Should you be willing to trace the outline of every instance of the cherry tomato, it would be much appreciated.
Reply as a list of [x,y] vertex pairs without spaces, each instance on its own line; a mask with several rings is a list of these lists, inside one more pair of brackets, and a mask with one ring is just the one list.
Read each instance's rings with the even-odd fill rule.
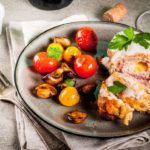
[[64,52],[63,56],[65,61],[69,63],[73,63],[76,58],[81,55],[81,52],[77,47],[73,46],[69,46]]
[[79,101],[80,97],[76,88],[74,87],[68,87],[64,88],[60,93],[59,98],[60,103],[65,106],[72,106],[76,105]]
[[34,56],[33,60],[33,64],[35,71],[42,74],[47,73],[49,73],[55,70],[58,66],[58,61],[54,58],[52,58],[48,57],[46,52],[39,52]]
[[96,50],[97,45],[98,41],[97,35],[96,34],[94,30],[90,27],[83,27],[81,28],[80,28],[76,34],[76,42],[80,48],[86,51],[91,51],[91,52]]
[[87,78],[90,77],[96,73],[98,66],[96,61],[95,58],[89,55],[82,55],[78,57],[74,62],[74,67],[75,71],[79,76],[83,78]]

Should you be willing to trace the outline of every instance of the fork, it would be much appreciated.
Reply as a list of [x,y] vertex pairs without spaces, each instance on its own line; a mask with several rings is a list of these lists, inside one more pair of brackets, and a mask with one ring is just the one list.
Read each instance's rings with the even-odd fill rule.
[[[63,143],[47,130],[47,129],[42,126],[40,122],[31,115],[31,111],[23,101],[19,99],[16,89],[14,88],[8,80],[3,74],[0,70],[0,100],[3,101],[8,102],[13,104],[20,109],[20,110],[27,118],[31,123],[34,128],[42,141],[47,149],[49,150],[51,149],[56,149],[56,148],[54,148],[54,143],[49,141],[55,141],[57,140],[57,149],[67,149],[69,148]],[[48,134],[47,134],[48,132],[50,133]],[[53,144],[53,148],[52,146]],[[58,146],[59,144],[59,148]]]

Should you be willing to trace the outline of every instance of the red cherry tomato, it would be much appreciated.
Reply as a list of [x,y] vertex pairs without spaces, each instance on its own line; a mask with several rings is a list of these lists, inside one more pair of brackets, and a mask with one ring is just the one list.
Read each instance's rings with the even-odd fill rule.
[[49,73],[55,70],[58,66],[58,61],[54,58],[52,58],[48,57],[46,52],[40,52],[36,54],[33,59],[33,64],[35,71],[42,74],[47,73]]
[[91,52],[96,50],[97,45],[98,41],[97,35],[96,34],[94,30],[90,27],[83,27],[81,28],[80,28],[76,34],[76,42],[80,48],[86,51],[91,51]]
[[87,78],[95,74],[97,70],[98,66],[96,61],[95,58],[91,57],[93,56],[87,55],[82,55],[78,57],[74,62],[74,68],[76,72],[79,76],[83,78]]

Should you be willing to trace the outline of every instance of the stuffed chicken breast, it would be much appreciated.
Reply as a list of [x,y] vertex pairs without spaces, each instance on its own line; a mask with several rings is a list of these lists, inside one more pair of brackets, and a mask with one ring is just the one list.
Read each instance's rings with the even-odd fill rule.
[[142,47],[137,44],[134,43],[130,45],[128,50],[126,51],[119,51],[117,52],[110,58],[109,63],[109,70],[111,73],[115,71],[125,73],[130,75],[138,79],[145,80],[150,80],[150,49],[146,50]]
[[[148,87],[150,88],[150,47],[146,48],[137,43],[136,44],[133,40],[130,44],[126,49],[124,48],[120,50],[121,49],[108,49],[108,57],[103,58],[102,60],[102,64],[107,67],[110,73],[117,72],[125,73],[126,74],[130,75],[135,78],[139,80],[139,82],[143,83],[144,84]],[[125,33],[121,32],[116,35],[122,35]],[[150,41],[146,41],[149,43]],[[135,36],[137,33],[136,31]],[[114,38],[112,40],[115,38],[115,35]],[[150,40],[150,37],[149,38]]]
[[116,74],[109,76],[109,78],[102,83],[99,94],[98,98],[98,102],[99,112],[101,117],[110,120],[121,119],[124,124],[127,125],[129,124],[130,120],[132,120],[133,113],[134,109],[130,107],[130,105],[129,104],[122,101],[119,97],[109,90],[109,87],[113,86],[114,81],[118,81],[117,82],[119,81],[113,77]]
[[139,33],[134,31],[132,27],[130,27],[115,35],[109,44],[107,53],[108,57],[97,59],[99,61],[98,64],[102,64],[109,70],[110,76],[103,82],[99,93],[98,102],[99,111],[101,116],[107,119],[112,120],[120,118],[126,126],[132,119],[133,111],[146,112],[150,113],[150,33]]
[[127,125],[128,125],[130,120],[132,120],[132,114],[134,110],[142,112],[150,112],[150,89],[148,88],[143,84],[142,84],[136,79],[126,74],[115,72],[110,76],[109,76],[107,80],[103,82],[100,90],[98,100],[98,104],[100,115],[101,116],[107,119],[113,120],[117,118],[120,118],[126,126]]
[[126,89],[120,93],[117,94],[118,98],[122,99],[122,101],[128,104],[137,111],[144,112],[150,112],[150,89],[146,86],[138,81],[138,80],[127,74],[120,73],[116,72],[115,71],[112,75],[114,80],[116,80],[120,82],[121,83],[126,86]]

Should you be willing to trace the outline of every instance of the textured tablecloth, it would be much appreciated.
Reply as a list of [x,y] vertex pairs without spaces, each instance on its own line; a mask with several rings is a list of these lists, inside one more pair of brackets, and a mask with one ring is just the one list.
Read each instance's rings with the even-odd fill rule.
[[[124,2],[129,10],[129,15],[128,15],[120,22],[130,25],[134,26],[135,25],[135,21],[138,15],[143,12],[149,9],[150,9],[150,0],[93,0],[91,3],[91,0],[74,0],[71,5],[63,9],[56,11],[46,11],[40,10],[34,7],[30,4],[28,0],[1,0],[1,2],[5,7],[6,16],[5,16],[4,20],[5,24],[3,30],[3,31],[0,37],[0,49],[1,53],[0,58],[0,69],[9,79],[10,81],[11,77],[11,68],[9,56],[9,50],[6,42],[5,27],[7,23],[11,21],[38,20],[43,19],[48,21],[55,20],[60,20],[70,15],[83,13],[84,12],[87,16],[100,18],[102,14],[105,10],[109,8],[113,5],[118,2]],[[16,124],[14,112],[13,105],[8,103],[0,102],[0,126],[1,130],[0,139],[0,149],[5,150],[19,150],[20,148],[19,149],[18,139],[16,131]],[[150,145],[150,144],[148,144],[142,147],[136,149],[138,150],[148,150]],[[130,148],[127,150],[132,150],[135,148]],[[150,131],[148,131],[148,132],[150,136]]]
[[[150,141],[148,134],[145,132],[131,136],[129,136],[121,138],[110,139],[104,140],[99,138],[95,139],[76,136],[61,132],[43,123],[45,127],[49,129],[49,131],[56,135],[59,139],[65,142],[70,148],[75,150],[84,149],[90,150],[93,149],[103,150],[104,149],[124,149],[130,147],[136,147],[141,146],[145,144]],[[9,44],[12,68],[13,68],[14,65],[19,53],[23,46],[27,44],[33,37],[42,31],[55,25],[58,24],[65,22],[81,20],[87,20],[87,17],[83,15],[79,15],[81,16],[74,16],[61,22],[48,22],[44,21],[28,22],[14,22],[10,23],[9,28],[7,28],[7,36]],[[20,113],[18,109],[16,109],[17,122],[20,126],[18,128],[22,130],[18,130],[21,147],[24,148],[25,144],[27,149],[44,149],[44,146],[38,137],[38,136],[32,127],[27,121],[24,116]],[[33,141],[39,141],[35,144],[32,144],[35,142]],[[30,136],[33,135],[35,136]]]

